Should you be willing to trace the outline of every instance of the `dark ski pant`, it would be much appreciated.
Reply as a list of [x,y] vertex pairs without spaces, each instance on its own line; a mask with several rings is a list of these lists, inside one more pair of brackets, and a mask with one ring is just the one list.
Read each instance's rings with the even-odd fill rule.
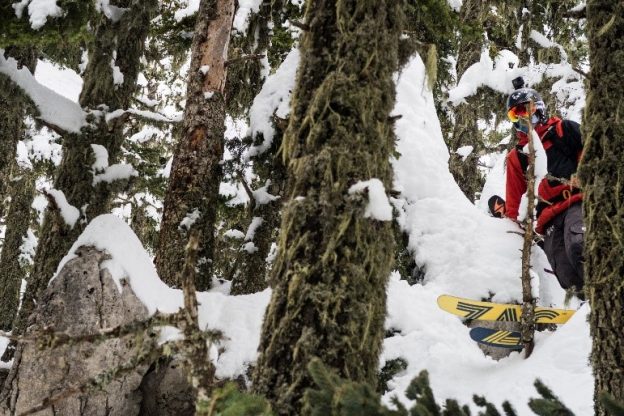
[[544,243],[544,250],[561,286],[565,289],[575,286],[577,290],[582,290],[584,280],[583,263],[583,252],[584,230],[582,209],[581,202],[573,205],[565,211],[561,213],[553,219],[547,228]]

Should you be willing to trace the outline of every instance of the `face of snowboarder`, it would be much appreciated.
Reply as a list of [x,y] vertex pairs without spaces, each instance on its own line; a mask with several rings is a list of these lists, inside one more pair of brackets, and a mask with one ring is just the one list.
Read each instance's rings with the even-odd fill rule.
[[508,113],[507,113],[509,120],[516,124],[522,118],[528,118],[529,114],[533,115],[536,111],[536,107],[535,103],[531,101],[532,102],[527,102],[519,104],[509,109]]
[[541,119],[540,114],[537,113],[540,108],[540,103],[543,107],[543,102],[536,103],[531,101],[519,104],[513,107],[509,110],[507,114],[509,119],[513,123],[515,128],[523,133],[527,134],[529,129],[525,122],[521,122],[521,119],[526,119],[530,116],[531,123],[534,127]]

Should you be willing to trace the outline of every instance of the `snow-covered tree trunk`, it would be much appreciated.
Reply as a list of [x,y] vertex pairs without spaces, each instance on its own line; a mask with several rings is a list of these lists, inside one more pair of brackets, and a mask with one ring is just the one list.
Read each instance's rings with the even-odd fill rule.
[[363,216],[373,190],[350,194],[349,189],[358,182],[376,178],[386,187],[391,187],[392,174],[389,159],[394,147],[393,123],[390,117],[395,98],[393,75],[398,65],[398,44],[403,22],[401,2],[393,0],[348,0],[337,3],[321,0],[308,2],[301,45],[302,57],[292,103],[292,111],[282,147],[288,171],[287,188],[288,198],[283,213],[278,255],[272,270],[273,295],[265,317],[260,344],[260,355],[254,377],[254,389],[270,398],[278,414],[297,414],[301,408],[303,392],[314,384],[306,367],[314,355],[349,379],[376,384],[378,361],[383,336],[387,279],[392,265],[394,241],[390,222]]
[[595,415],[609,414],[599,399],[601,394],[607,393],[624,403],[624,338],[622,331],[624,327],[624,258],[622,254],[624,250],[624,166],[621,161],[624,150],[624,124],[622,120],[624,89],[620,74],[624,73],[624,4],[619,0],[592,0],[587,2],[587,24],[591,67],[587,105],[584,116],[584,155],[580,168],[581,182],[583,186],[586,233],[585,287],[591,306],[590,325],[593,342],[591,359],[595,380]]
[[159,243],[155,261],[159,274],[164,281],[175,287],[181,287],[180,274],[184,261],[184,251],[192,226],[201,232],[197,266],[199,270],[196,283],[199,290],[206,290],[211,284],[215,225],[220,183],[223,175],[221,165],[224,150],[225,116],[225,105],[224,88],[226,81],[226,60],[235,6],[234,0],[201,0],[198,12],[193,42],[183,129],[175,150],[168,189],[165,200]]
[[[64,193],[68,207],[58,193],[49,194],[50,206],[47,210],[30,280],[24,301],[20,322],[24,322],[36,299],[56,270],[58,264],[90,219],[109,211],[113,189],[112,184],[104,182],[95,185],[92,165],[96,159],[92,143],[101,146],[107,151],[110,165],[114,163],[120,155],[125,117],[119,117],[107,123],[102,117],[92,121],[93,126],[83,128],[80,134],[68,133],[63,136],[64,154],[54,182],[54,188]],[[79,101],[83,108],[95,109],[103,105],[110,111],[128,108],[136,88],[136,82],[149,26],[156,4],[156,0],[127,0],[117,5],[128,8],[118,20],[114,21],[100,14],[95,25],[93,42],[89,51],[89,62],[85,71],[83,87]],[[79,217],[68,221],[67,207]]]
[[[17,310],[21,280],[26,277],[23,269],[19,263],[20,248],[29,226],[29,218],[30,206],[34,197],[34,178],[26,172],[19,168],[16,159],[17,143],[24,137],[24,124],[23,120],[26,114],[26,99],[22,92],[9,80],[0,75],[0,217],[4,216],[6,228],[5,236],[0,257],[0,330],[10,330]],[[34,48],[9,48],[9,53],[33,73],[37,62],[36,54]]]

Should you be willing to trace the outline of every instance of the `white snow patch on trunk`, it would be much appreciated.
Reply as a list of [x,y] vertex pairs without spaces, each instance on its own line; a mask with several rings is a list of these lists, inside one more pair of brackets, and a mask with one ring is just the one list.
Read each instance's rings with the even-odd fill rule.
[[467,157],[471,154],[474,149],[474,147],[470,145],[466,145],[461,147],[457,149],[455,153],[462,157],[462,161],[465,161]]
[[252,191],[253,197],[257,205],[263,205],[279,199],[281,197],[270,194],[267,190],[271,184],[271,180],[266,180],[266,185],[256,190]]
[[124,81],[124,76],[120,69],[116,64],[116,59],[117,55],[116,51],[113,52],[113,56],[111,59],[110,66],[112,71],[113,83],[116,89],[119,85],[122,85]]
[[194,14],[199,10],[199,6],[200,0],[190,0],[184,1],[180,2],[183,4],[186,3],[185,6],[177,10],[174,14],[174,19],[179,22],[186,17],[192,16]]
[[300,59],[300,55],[299,50],[295,47],[287,56],[275,73],[269,76],[263,85],[261,90],[254,100],[250,110],[250,128],[252,137],[262,134],[264,141],[260,144],[252,147],[244,154],[243,158],[247,160],[268,150],[272,144],[275,133],[273,125],[273,115],[283,119],[287,117],[290,111],[290,97],[295,84],[296,74]]
[[383,183],[378,178],[373,178],[366,181],[360,181],[350,187],[348,191],[350,195],[367,191],[369,200],[364,213],[364,217],[375,219],[381,221],[392,221],[392,207],[388,200]]
[[63,10],[56,4],[58,0],[22,0],[21,2],[17,2],[12,4],[18,18],[22,17],[25,6],[28,5],[28,13],[30,17],[29,19],[32,29],[37,30],[44,26],[49,16],[50,17],[57,17],[63,15]]
[[188,213],[185,217],[180,223],[178,227],[179,230],[190,230],[194,223],[201,217],[201,213],[198,209],[194,209],[193,212]]
[[257,229],[262,225],[264,221],[262,217],[256,217],[258,216],[252,218],[252,220],[245,235],[245,241],[251,241],[254,239]]
[[22,243],[20,249],[19,260],[20,264],[32,265],[38,244],[38,240],[33,231],[29,228],[26,236],[22,237]]
[[92,185],[95,186],[99,183],[102,182],[110,183],[119,180],[125,180],[134,176],[138,176],[138,172],[129,164],[120,163],[109,166],[108,153],[107,149],[104,146],[96,144],[91,144],[96,160],[91,166],[93,175]]
[[54,200],[60,212],[61,216],[66,224],[71,228],[73,228],[80,217],[80,210],[68,202],[64,194],[61,190],[53,189],[53,188],[46,191]]
[[233,22],[233,30],[235,30],[242,34],[246,33],[249,25],[249,19],[252,13],[258,13],[263,0],[238,0],[238,8],[235,15]]
[[91,146],[95,156],[95,161],[92,165],[91,168],[96,172],[102,171],[108,167],[109,165],[108,159],[109,157],[107,149],[104,146],[96,144],[91,144]]
[[92,185],[96,185],[101,182],[109,183],[120,180],[125,180],[134,177],[138,176],[138,172],[134,169],[132,165],[126,164],[120,163],[122,164],[115,164],[107,167],[104,172],[100,174],[94,175]]
[[249,242],[244,244],[242,247],[243,250],[250,254],[252,254],[258,251],[259,250],[252,240]]
[[120,20],[124,13],[128,11],[128,8],[124,8],[113,5],[110,4],[110,0],[96,0],[96,9],[105,15],[109,19],[114,22],[116,22]]
[[242,231],[235,229],[232,229],[228,230],[223,234],[225,237],[237,239],[242,239],[246,236],[245,235]]

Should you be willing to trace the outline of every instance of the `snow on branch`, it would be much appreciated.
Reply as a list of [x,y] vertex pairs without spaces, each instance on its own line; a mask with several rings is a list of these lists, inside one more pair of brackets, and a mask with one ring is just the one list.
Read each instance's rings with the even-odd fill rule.
[[73,228],[80,217],[80,210],[68,202],[63,192],[59,190],[51,188],[42,192],[46,195],[52,206],[55,206],[59,211],[61,216],[66,224],[71,228]]
[[268,192],[268,188],[271,184],[271,180],[267,180],[265,186],[252,191],[251,193],[257,205],[263,205],[275,201],[281,197],[273,195]]
[[349,195],[366,191],[368,192],[369,203],[367,205],[365,210],[364,217],[375,219],[381,221],[392,221],[392,208],[387,197],[383,183],[378,178],[374,178],[367,181],[360,181],[350,187],[348,191]]
[[262,0],[239,0],[236,14],[234,18],[233,25],[233,29],[238,32],[243,34],[247,32],[248,29],[250,16],[253,14],[258,13],[262,2]]
[[532,30],[530,34],[530,38],[536,42],[541,46],[545,48],[558,48],[560,52],[562,61],[567,63],[568,59],[568,56],[564,49],[562,45],[550,40],[545,36],[541,33],[536,31],[537,30]]
[[126,11],[128,11],[128,8],[124,8],[116,6],[110,4],[110,0],[96,0],[96,9],[105,15],[109,19],[114,22],[116,22],[121,19],[121,18]]
[[[502,50],[493,61],[490,57],[488,51],[484,50],[481,55],[480,61],[469,67],[464,73],[456,86],[449,90],[449,96],[448,100],[454,107],[466,101],[465,99],[475,94],[480,87],[488,87],[502,94],[510,94],[513,89],[511,80],[519,76],[524,77],[528,85],[535,85],[542,81],[544,77],[560,78],[566,82],[570,80],[579,80],[582,75],[563,59],[561,63],[555,64],[538,64],[525,67],[518,67],[518,57],[512,52],[508,50]],[[550,47],[557,46],[546,39]],[[556,87],[561,89],[561,84]]]
[[78,133],[82,127],[87,126],[86,114],[78,104],[66,98],[37,82],[32,73],[25,67],[18,69],[17,62],[14,58],[4,58],[4,49],[0,49],[0,73],[6,75],[17,85],[24,90],[37,107],[40,113],[40,118],[48,125],[56,127],[67,132]]
[[56,4],[58,0],[22,0],[19,2],[13,3],[12,6],[14,8],[16,16],[20,19],[23,15],[24,10],[28,5],[28,15],[30,16],[29,20],[31,24],[32,29],[37,30],[44,26],[48,17],[57,17],[63,15],[63,10]]
[[105,119],[107,123],[115,119],[127,114],[131,114],[137,116],[141,118],[158,122],[171,123],[178,122],[182,120],[182,115],[171,118],[159,113],[150,111],[134,109],[118,109],[105,114]]
[[93,179],[92,184],[94,186],[102,182],[110,183],[115,181],[128,179],[134,176],[138,176],[138,172],[134,169],[132,165],[120,163],[120,164],[109,165],[107,149],[103,146],[95,144],[91,144],[95,157],[95,161],[92,166]]
[[250,109],[250,128],[252,137],[262,134],[263,142],[250,148],[243,157],[247,160],[253,157],[263,153],[271,147],[275,134],[275,130],[273,126],[273,115],[283,119],[287,117],[290,111],[290,101],[291,93],[294,88],[297,68],[300,60],[300,55],[299,51],[296,47],[287,56],[275,73],[270,75],[263,85],[258,95],[256,96]]

